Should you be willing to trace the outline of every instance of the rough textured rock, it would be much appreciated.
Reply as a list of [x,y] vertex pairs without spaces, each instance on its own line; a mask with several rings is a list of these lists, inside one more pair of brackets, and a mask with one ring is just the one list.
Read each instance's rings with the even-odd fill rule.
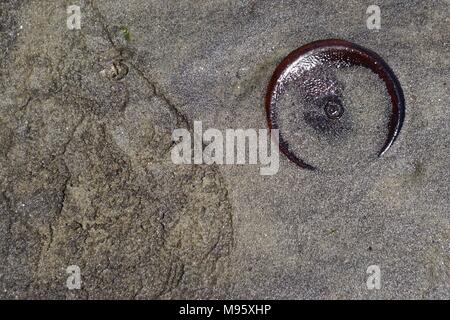
[[[166,1],[131,0],[31,1],[8,0],[0,2],[0,298],[435,298],[450,299],[450,225],[448,205],[449,115],[448,1],[380,1],[382,30],[373,31],[366,29],[366,1]],[[343,169],[338,172],[305,172],[282,157],[279,174],[261,177],[256,166],[175,166],[170,159],[172,129],[183,127],[191,129],[193,120],[202,120],[205,128],[266,128],[263,101],[266,85],[277,63],[290,51],[310,41],[332,37],[350,40],[378,52],[393,68],[405,91],[407,115],[401,137],[385,157],[349,166],[340,158],[337,164],[325,152],[320,161]],[[67,7],[73,3],[82,6],[82,30],[67,30]],[[382,289],[371,291],[366,288],[367,266],[377,264],[382,270]],[[67,290],[66,266],[81,266],[82,290]],[[354,154],[367,152],[367,147],[355,145]],[[371,90],[370,83],[362,83],[362,92]]]
[[[113,37],[121,36],[104,24],[104,19],[92,3],[86,3],[83,23],[92,27],[76,33],[67,32],[65,24],[65,4],[54,2],[33,2],[24,7],[16,19],[26,21],[23,36],[10,46],[1,80],[3,86],[1,115],[2,145],[1,171],[2,229],[1,296],[8,298],[123,298],[208,297],[220,294],[218,276],[226,262],[232,243],[231,209],[223,179],[216,167],[175,166],[170,162],[171,134],[174,128],[189,125],[169,99],[158,91],[157,85],[146,78],[145,74],[130,62],[127,78],[117,81],[107,75],[113,63],[125,64],[126,54],[134,54]],[[82,271],[83,290],[71,292],[65,289],[66,267],[70,265],[79,265]]]

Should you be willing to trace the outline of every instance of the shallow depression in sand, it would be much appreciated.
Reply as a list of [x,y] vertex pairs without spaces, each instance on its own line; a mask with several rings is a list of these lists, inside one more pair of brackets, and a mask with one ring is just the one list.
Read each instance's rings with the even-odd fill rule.
[[[388,133],[388,124],[391,111],[390,99],[384,83],[377,75],[367,68],[356,66],[338,69],[332,67],[320,66],[311,70],[292,81],[285,84],[284,89],[277,102],[277,108],[279,128],[285,142],[289,143],[289,149],[299,158],[321,170],[346,170],[355,166],[365,165],[377,158],[377,154],[386,140]],[[326,111],[326,106],[337,97],[344,110],[339,110],[337,118],[332,118]],[[332,106],[334,110],[340,107]]]

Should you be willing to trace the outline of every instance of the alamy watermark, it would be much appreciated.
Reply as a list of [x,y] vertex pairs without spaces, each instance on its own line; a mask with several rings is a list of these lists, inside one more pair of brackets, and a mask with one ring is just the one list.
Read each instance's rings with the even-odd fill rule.
[[370,265],[367,269],[366,273],[370,275],[367,279],[366,284],[368,290],[372,290],[376,289],[377,290],[381,289],[381,270],[379,266],[377,265]]
[[369,5],[366,11],[366,14],[370,14],[366,21],[366,25],[369,30],[379,30],[381,27],[381,11],[379,6],[377,5]]
[[66,273],[70,274],[69,275],[66,281],[66,285],[69,290],[80,289],[81,289],[81,271],[79,266],[75,265],[71,265],[66,268]]
[[67,28],[70,30],[80,30],[81,28],[81,9],[79,6],[75,5],[71,5],[67,7],[67,14],[69,15],[67,19]]
[[173,131],[172,138],[176,145],[172,148],[171,159],[174,164],[219,164],[232,165],[236,164],[240,165],[247,164],[253,165],[260,164],[260,175],[273,175],[277,173],[279,169],[279,150],[278,146],[279,132],[276,128],[271,130],[265,129],[227,129],[223,132],[217,129],[210,128],[203,132],[202,121],[194,121],[194,127],[193,138],[187,129],[177,129]]

